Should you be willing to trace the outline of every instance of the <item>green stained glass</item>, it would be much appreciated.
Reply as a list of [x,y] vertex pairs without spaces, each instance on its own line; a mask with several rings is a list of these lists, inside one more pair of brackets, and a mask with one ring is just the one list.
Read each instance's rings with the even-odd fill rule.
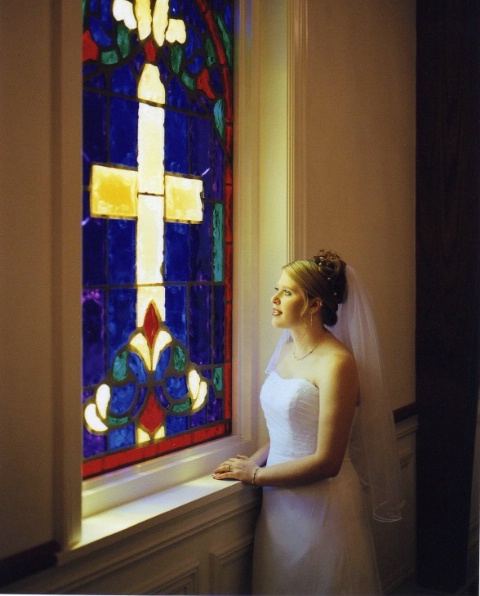
[[175,74],[179,73],[183,55],[183,51],[180,45],[176,44],[172,47],[171,54],[171,62],[172,68]]
[[116,417],[108,416],[108,421],[109,425],[114,426],[120,426],[128,422],[128,417]]
[[110,51],[102,52],[101,55],[101,60],[103,64],[113,65],[114,64],[118,63],[118,55],[116,51],[112,50]]
[[124,351],[116,357],[113,366],[113,376],[116,381],[121,381],[125,379],[127,375],[127,369],[128,355],[127,351]]
[[213,379],[214,386],[217,391],[221,391],[223,388],[223,368],[221,367],[217,367],[219,368],[215,368],[214,372]]
[[208,38],[205,43],[206,57],[206,62],[208,66],[209,67],[213,66],[216,62],[216,56],[213,44],[211,39],[209,38]]
[[175,346],[173,352],[173,359],[174,367],[177,371],[181,372],[185,370],[187,359],[185,352],[179,346]]
[[194,79],[184,72],[181,76],[182,81],[185,85],[185,86],[191,90],[195,90],[195,83]]
[[220,136],[223,139],[225,135],[224,111],[224,104],[223,99],[219,99],[216,103],[214,107],[214,114],[215,124]]
[[180,404],[175,404],[171,410],[175,413],[180,413],[188,411],[191,407],[191,400],[189,397],[184,403]]
[[130,49],[130,35],[129,31],[126,26],[119,22],[117,34],[117,41],[122,57],[124,58],[128,56]]
[[225,51],[227,56],[228,62],[231,67],[232,63],[232,41],[229,34],[224,22],[222,18],[217,15],[216,20],[221,32],[222,37],[224,44]]

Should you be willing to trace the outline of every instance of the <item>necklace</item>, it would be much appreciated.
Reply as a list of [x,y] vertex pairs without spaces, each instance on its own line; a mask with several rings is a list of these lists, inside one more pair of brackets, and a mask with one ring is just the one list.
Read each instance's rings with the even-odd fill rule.
[[306,358],[313,352],[323,339],[324,337],[324,335],[322,335],[322,336],[320,339],[314,346],[311,350],[304,355],[300,357],[296,356],[295,347],[293,351],[293,356],[295,360],[300,361]]

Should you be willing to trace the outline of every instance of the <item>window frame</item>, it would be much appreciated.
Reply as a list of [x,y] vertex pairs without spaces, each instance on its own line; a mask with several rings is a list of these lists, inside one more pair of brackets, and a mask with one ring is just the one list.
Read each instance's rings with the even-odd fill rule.
[[[235,453],[250,453],[266,435],[263,419],[259,417],[258,394],[267,361],[277,340],[270,330],[269,296],[280,267],[297,253],[296,238],[304,238],[302,227],[302,178],[293,176],[299,165],[292,134],[303,115],[295,110],[295,94],[287,93],[294,81],[292,70],[298,67],[297,22],[306,20],[306,0],[276,0],[275,19],[269,18],[269,3],[259,3],[252,0],[235,0],[235,57],[234,90],[235,117],[234,154],[234,272],[232,400],[233,432],[230,436],[83,481],[80,474],[82,457],[81,415],[81,378],[79,366],[68,366],[70,362],[81,362],[81,273],[80,200],[63,201],[63,197],[79,197],[81,190],[81,119],[77,118],[81,111],[81,3],[59,3],[54,26],[62,51],[54,55],[52,67],[58,74],[53,93],[53,105],[57,109],[53,124],[55,181],[52,193],[54,250],[58,256],[54,269],[58,294],[55,299],[56,317],[54,332],[58,362],[55,383],[56,398],[54,466],[57,471],[55,486],[55,534],[64,554],[85,544],[87,522],[123,503],[133,503],[155,493],[187,490],[189,483],[208,475],[218,461]],[[212,492],[229,494],[237,488],[231,483],[216,483]],[[279,59],[286,66],[278,80],[271,80],[278,72]],[[273,149],[277,157],[272,165],[270,157]]]

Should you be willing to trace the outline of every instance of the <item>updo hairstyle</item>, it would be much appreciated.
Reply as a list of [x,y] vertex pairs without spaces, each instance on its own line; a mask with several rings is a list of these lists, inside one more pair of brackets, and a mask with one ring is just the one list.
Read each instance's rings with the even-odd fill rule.
[[320,314],[324,324],[328,326],[336,325],[338,305],[345,301],[347,296],[346,263],[335,253],[331,251],[320,250],[318,254],[312,259],[294,261],[284,266],[283,270],[292,278],[305,294],[305,305],[301,315],[305,315],[308,309],[308,299],[319,298],[322,303]]

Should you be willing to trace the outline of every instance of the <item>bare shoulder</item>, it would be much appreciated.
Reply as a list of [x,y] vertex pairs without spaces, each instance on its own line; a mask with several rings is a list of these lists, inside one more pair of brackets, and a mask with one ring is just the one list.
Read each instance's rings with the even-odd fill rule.
[[317,366],[315,367],[318,372],[317,381],[318,386],[337,381],[355,385],[358,383],[358,377],[356,364],[353,354],[340,342],[333,337],[324,348],[320,350],[316,356]]

